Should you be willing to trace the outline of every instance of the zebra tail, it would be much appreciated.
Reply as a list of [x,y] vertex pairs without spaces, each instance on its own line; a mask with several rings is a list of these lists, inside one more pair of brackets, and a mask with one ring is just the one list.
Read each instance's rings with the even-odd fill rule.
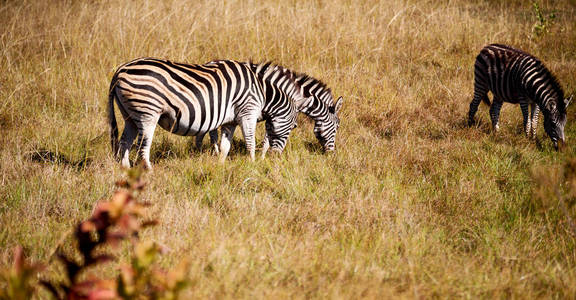
[[118,152],[119,141],[118,140],[118,128],[114,108],[114,100],[116,96],[115,88],[116,82],[115,78],[113,78],[109,93],[108,102],[108,120],[110,128],[110,135],[112,151],[114,156],[116,156]]

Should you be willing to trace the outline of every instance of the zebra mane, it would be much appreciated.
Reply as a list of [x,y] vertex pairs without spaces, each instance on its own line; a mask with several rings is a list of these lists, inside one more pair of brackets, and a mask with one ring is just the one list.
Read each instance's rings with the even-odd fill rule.
[[550,83],[552,87],[556,92],[558,96],[557,102],[560,112],[563,113],[567,110],[566,109],[564,101],[564,92],[559,82],[554,74],[547,70],[546,66],[545,68],[548,72],[548,74],[550,78]]
[[557,96],[556,101],[557,108],[560,113],[562,114],[566,112],[566,109],[564,101],[564,92],[558,80],[554,74],[538,59],[533,56],[531,56],[535,61],[543,67],[543,71],[544,71],[549,80],[549,83],[555,92]]
[[267,80],[277,74],[281,77],[285,77],[293,88],[295,90],[301,93],[301,88],[300,84],[296,81],[296,77],[295,73],[288,69],[282,66],[273,63],[273,62],[269,61],[261,63],[255,63],[251,61],[248,64],[250,68],[254,71],[257,76],[261,76]]
[[525,51],[507,45],[499,44],[492,44],[489,46],[493,46],[506,49],[512,51],[516,52],[523,55],[528,56],[534,60],[538,64],[542,66],[546,76],[549,78],[549,82],[553,89],[556,93],[558,98],[557,103],[559,112],[564,113],[566,108],[564,104],[564,92],[557,78],[546,66],[543,62],[533,55]]
[[[301,74],[296,74],[296,77],[302,82],[310,81],[312,82],[308,85],[311,86],[317,85],[318,90],[317,94],[326,93],[332,94],[331,89],[327,87],[327,85],[323,82],[322,81],[310,76],[309,75],[304,73],[299,73]],[[305,88],[306,94],[305,92],[305,96],[310,96],[309,90]],[[327,105],[331,106],[335,103],[326,103]],[[331,96],[330,99],[332,99],[333,100]]]

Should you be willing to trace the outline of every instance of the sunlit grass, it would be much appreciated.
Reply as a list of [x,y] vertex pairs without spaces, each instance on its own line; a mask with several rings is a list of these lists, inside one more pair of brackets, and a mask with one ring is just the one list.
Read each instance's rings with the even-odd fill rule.
[[567,158],[574,157],[575,111],[568,109],[567,150],[556,153],[540,126],[538,142],[528,141],[522,134],[520,108],[504,104],[499,134],[490,133],[488,109],[483,104],[477,114],[478,124],[470,129],[464,125],[473,89],[473,62],[480,48],[490,42],[508,43],[540,57],[559,79],[568,95],[575,92],[576,55],[575,8],[570,2],[542,2],[544,12],[555,10],[557,16],[549,33],[537,37],[531,32],[535,21],[529,1],[326,1],[172,1],[5,1],[0,4],[0,208],[0,266],[8,263],[8,250],[18,243],[26,246],[35,260],[45,260],[73,223],[89,216],[95,202],[111,194],[115,180],[123,176],[118,163],[111,158],[106,113],[109,80],[118,65],[136,57],[152,56],[199,64],[215,59],[272,61],[323,80],[344,100],[336,154],[323,155],[312,132],[313,124],[302,115],[283,155],[249,162],[238,130],[227,164],[221,165],[209,152],[195,153],[192,140],[157,129],[152,147],[153,173],[145,175],[148,185],[142,198],[154,203],[149,212],[163,223],[145,232],[143,238],[155,240],[172,250],[161,262],[167,267],[185,257],[192,257],[190,296],[201,298],[287,298],[476,297],[493,298],[574,297],[576,293],[575,242],[558,208],[534,200],[534,180],[546,185],[545,176],[531,174],[553,174]]

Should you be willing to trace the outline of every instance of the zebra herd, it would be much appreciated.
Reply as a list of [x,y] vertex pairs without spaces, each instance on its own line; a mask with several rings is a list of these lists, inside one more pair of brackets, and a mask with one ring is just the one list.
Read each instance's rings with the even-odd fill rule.
[[[262,153],[263,157],[269,148],[273,151],[282,152],[291,130],[295,128],[297,113],[302,112],[314,120],[314,133],[325,151],[335,150],[335,138],[339,125],[338,113],[344,100],[340,97],[335,103],[329,89],[322,82],[304,74],[297,74],[285,68],[270,63],[258,64],[225,60],[213,61],[203,65],[190,65],[152,58],[140,58],[120,66],[114,75],[110,87],[108,108],[113,152],[119,157],[124,167],[130,167],[129,152],[134,140],[139,137],[139,154],[146,168],[150,168],[150,148],[156,124],[170,132],[185,136],[197,136],[196,145],[200,145],[204,134],[210,133],[212,143],[217,144],[217,129],[221,128],[221,138],[219,148],[220,161],[224,161],[228,155],[235,128],[240,125],[251,159],[255,160],[255,134],[257,121],[266,121],[266,134]],[[124,131],[119,141],[114,109],[115,99],[125,121]]]
[[[325,151],[333,151],[339,123],[338,113],[344,102],[341,96],[334,102],[331,90],[321,81],[302,73],[297,73],[281,66],[270,63],[239,62],[228,60],[213,61],[202,65],[191,65],[153,58],[140,58],[121,65],[113,76],[109,91],[108,110],[112,150],[124,167],[130,167],[129,152],[134,141],[138,136],[139,154],[146,168],[150,168],[150,150],[156,124],[170,132],[185,136],[196,136],[196,147],[201,147],[204,136],[209,133],[212,146],[223,163],[228,155],[235,129],[240,126],[250,158],[255,159],[255,134],[257,121],[265,121],[265,134],[262,152],[262,158],[268,150],[282,152],[286,145],[290,132],[296,127],[296,118],[299,111],[314,120],[314,134]],[[481,100],[490,106],[490,113],[493,129],[498,130],[499,113],[503,102],[519,103],[523,114],[525,133],[535,137],[539,111],[544,115],[544,128],[556,148],[564,142],[564,127],[566,123],[566,109],[572,97],[565,99],[562,89],[556,79],[538,59],[523,51],[504,45],[492,44],[483,48],[477,57],[474,67],[475,80],[474,95],[468,115],[468,122],[471,126]],[[118,130],[114,110],[115,101],[126,123],[122,135],[118,140]],[[487,95],[488,91],[492,91],[493,99],[491,105]],[[220,142],[218,146],[218,128],[221,132]],[[529,106],[532,114],[529,119]]]

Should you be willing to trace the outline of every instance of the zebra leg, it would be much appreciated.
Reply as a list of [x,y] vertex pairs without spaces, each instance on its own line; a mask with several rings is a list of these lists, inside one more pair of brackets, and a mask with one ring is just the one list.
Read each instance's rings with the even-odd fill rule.
[[139,150],[139,154],[140,158],[144,161],[144,167],[149,170],[152,169],[150,161],[150,153],[151,145],[155,129],[157,122],[153,121],[151,122],[147,122],[143,124],[141,132],[141,138]]
[[474,123],[474,117],[478,109],[478,107],[482,99],[481,96],[477,96],[475,92],[475,95],[471,103],[470,104],[468,116],[468,126],[472,126]]
[[496,133],[499,129],[499,118],[501,109],[503,102],[500,101],[496,99],[495,98],[490,108],[490,115],[493,129]]
[[524,131],[527,137],[529,137],[530,132],[531,122],[528,122],[529,118],[529,113],[528,109],[529,105],[528,102],[522,101],[520,101],[520,106],[523,118],[523,125]]
[[[213,130],[209,132],[210,139],[210,143],[213,153],[218,154],[219,154],[218,141],[218,132],[217,130]],[[201,151],[202,150],[202,146],[203,140],[205,136],[205,133],[201,134],[198,134],[195,139],[195,147],[197,151]]]
[[219,154],[218,141],[218,130],[216,129],[209,132],[211,146],[213,150],[213,152],[217,155]]
[[532,102],[531,105],[531,138],[536,138],[537,132],[537,127],[539,115],[539,106],[534,102]]
[[483,101],[489,105],[490,105],[490,101],[489,101],[487,93],[488,91],[485,84],[476,76],[475,78],[474,93],[474,97],[470,104],[469,108],[468,119],[468,126],[472,126],[474,123],[474,118],[479,106],[480,102]]
[[122,167],[126,168],[130,168],[129,153],[133,143],[138,134],[138,129],[135,123],[130,119],[126,119],[125,124],[122,135],[119,142],[119,146],[118,153],[115,153],[116,158],[121,160]]
[[235,124],[229,124],[227,125],[223,125],[221,128],[220,154],[219,159],[220,163],[224,163],[229,152],[234,133],[236,126]]
[[262,159],[264,159],[267,152],[270,147],[269,139],[268,134],[266,131],[263,143],[262,151],[261,156]]
[[240,125],[246,144],[247,151],[249,152],[251,161],[255,161],[255,132],[257,120],[256,118],[246,118],[239,121]]
[[200,133],[196,135],[195,140],[195,145],[196,151],[200,152],[202,148],[202,144],[205,134],[206,133]]

